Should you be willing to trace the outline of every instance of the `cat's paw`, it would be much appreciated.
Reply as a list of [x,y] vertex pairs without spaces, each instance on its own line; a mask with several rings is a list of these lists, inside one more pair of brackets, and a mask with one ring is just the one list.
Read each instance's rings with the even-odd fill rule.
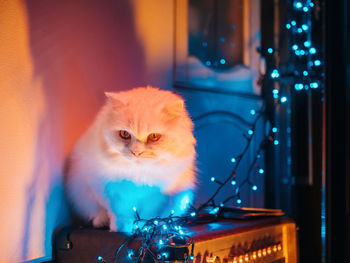
[[109,222],[109,217],[107,211],[103,209],[101,209],[96,215],[93,219],[92,223],[94,227],[99,228],[99,227],[108,226]]

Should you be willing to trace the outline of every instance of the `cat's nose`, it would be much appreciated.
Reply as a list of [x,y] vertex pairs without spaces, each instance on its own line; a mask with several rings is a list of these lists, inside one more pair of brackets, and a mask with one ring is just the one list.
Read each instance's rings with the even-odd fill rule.
[[142,151],[131,151],[133,155],[136,155],[134,156],[138,157],[144,152]]

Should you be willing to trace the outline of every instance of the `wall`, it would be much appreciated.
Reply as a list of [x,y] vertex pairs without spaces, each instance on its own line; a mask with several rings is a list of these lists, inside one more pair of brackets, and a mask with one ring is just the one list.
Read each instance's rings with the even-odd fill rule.
[[103,90],[121,90],[140,85],[151,84],[170,90],[172,80],[173,8],[173,0],[99,0],[60,0],[44,1],[0,0],[0,127],[0,262],[14,262],[33,259],[50,260],[52,231],[58,226],[69,223],[66,204],[63,198],[62,185],[62,171],[65,158],[70,151],[74,142],[90,123],[104,100]]

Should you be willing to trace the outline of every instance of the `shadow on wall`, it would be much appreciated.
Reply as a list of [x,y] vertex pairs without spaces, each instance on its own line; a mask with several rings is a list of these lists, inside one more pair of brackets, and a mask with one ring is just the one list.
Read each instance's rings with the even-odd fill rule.
[[[144,72],[145,66],[143,49],[135,31],[133,10],[129,0],[111,0],[97,1],[93,0],[75,1],[68,0],[56,1],[36,0],[38,1],[26,1],[29,29],[30,49],[33,60],[34,77],[42,79],[42,84],[46,109],[38,127],[39,133],[35,151],[35,163],[31,181],[27,189],[26,204],[26,211],[24,220],[23,243],[21,255],[22,260],[30,259],[40,254],[46,258],[51,256],[51,237],[55,227],[70,222],[66,203],[63,197],[62,178],[64,159],[69,153],[75,141],[88,126],[104,101],[104,91],[112,91],[123,90],[144,84]],[[37,211],[44,211],[42,218],[38,219]],[[36,236],[42,236],[42,240],[38,240]]]

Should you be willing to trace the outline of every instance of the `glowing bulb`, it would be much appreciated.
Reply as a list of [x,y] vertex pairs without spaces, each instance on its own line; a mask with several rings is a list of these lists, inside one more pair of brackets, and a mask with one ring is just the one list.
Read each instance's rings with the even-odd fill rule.
[[167,228],[167,226],[165,225],[163,225],[163,229],[166,230]]
[[256,191],[257,190],[257,186],[255,185],[253,185],[252,188],[253,191]]
[[273,133],[276,133],[278,129],[275,127],[273,127],[272,130]]
[[214,182],[215,181],[215,177],[211,177],[211,181]]
[[226,62],[226,60],[224,59],[220,59],[220,62],[223,66]]
[[248,130],[248,134],[251,135],[254,133],[253,130]]
[[314,3],[310,2],[309,6],[312,7],[314,6]]
[[304,44],[305,47],[310,47],[311,45],[310,41],[305,41]]
[[287,23],[289,24],[286,24],[286,28],[289,29],[291,28],[291,24]]
[[280,98],[281,103],[285,103],[287,101],[287,97],[283,96],[282,98],[281,96],[281,100]]
[[163,241],[161,240],[159,240],[159,244],[162,245],[163,245]]
[[309,8],[305,6],[304,8],[303,6],[303,11],[306,12],[310,11],[309,10]]
[[222,203],[220,203],[220,207],[224,207],[224,204]]
[[278,78],[280,75],[277,69],[274,69],[271,74],[271,77],[274,78]]
[[293,50],[297,50],[298,49],[298,45],[294,44],[292,47]]
[[264,169],[260,168],[259,171],[260,174],[263,174],[264,173]]
[[205,65],[209,67],[211,64],[211,62],[210,61],[206,61],[205,64]]
[[183,230],[179,230],[179,232],[182,236],[184,234]]
[[299,9],[302,7],[302,3],[300,2],[296,2],[295,5],[296,8]]
[[291,23],[292,26],[295,26],[296,25],[296,21],[292,20]]
[[97,261],[102,261],[102,257],[100,256],[99,255],[97,259],[99,260]]
[[267,51],[267,52],[271,54],[271,52],[272,54],[274,50],[272,48],[268,48]]
[[304,24],[300,27],[305,31],[307,31],[309,27],[307,26],[309,25]]
[[171,214],[174,214],[176,212],[173,210],[171,210]]
[[153,225],[158,225],[159,222],[156,220],[155,219],[153,223],[155,224]]
[[193,211],[190,215],[193,217],[196,215],[195,211],[194,213]]
[[231,183],[232,185],[236,185],[236,181],[234,180],[232,180]]
[[296,83],[294,86],[295,90],[298,90],[299,91],[303,89],[304,87],[305,86],[301,83]]
[[298,33],[302,33],[303,32],[302,28],[298,28],[297,31]]
[[309,50],[310,54],[315,54],[316,53],[316,49],[313,47],[312,46]]
[[134,205],[133,209],[136,213],[136,209],[137,210],[135,206]]
[[299,53],[301,55],[305,55],[305,51],[304,50],[300,50]]
[[190,259],[193,260],[194,258],[193,254],[192,256],[191,254]]
[[255,115],[256,113],[257,112],[253,109],[251,109],[250,112],[251,115]]
[[279,90],[277,89],[273,89],[272,92],[274,94],[278,94],[279,92]]
[[303,71],[303,75],[306,76],[308,76],[309,72],[308,74],[308,71],[304,70],[306,71]]
[[279,143],[279,141],[278,140],[274,140],[274,145],[278,145]]
[[317,82],[313,82],[311,83],[310,84],[310,88],[314,88],[312,89],[318,88],[318,86],[319,86]]
[[320,66],[321,65],[321,61],[319,60],[315,60],[314,63],[315,66]]
[[241,199],[237,199],[236,202],[237,204],[241,204],[242,202],[242,200]]
[[236,162],[236,159],[235,158],[231,158],[231,162],[234,163]]

